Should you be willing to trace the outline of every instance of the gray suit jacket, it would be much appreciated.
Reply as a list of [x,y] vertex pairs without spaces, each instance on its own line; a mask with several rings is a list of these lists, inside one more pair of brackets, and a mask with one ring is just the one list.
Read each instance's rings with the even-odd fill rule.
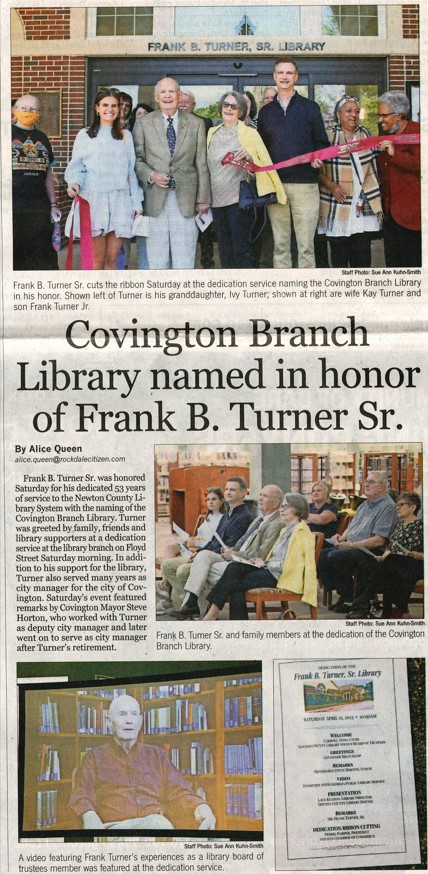
[[[276,510],[272,515],[268,522],[264,524],[251,536],[251,540],[245,549],[241,549],[238,554],[245,558],[250,559],[258,557],[266,559],[285,525],[280,516],[280,511]],[[203,615],[207,605],[205,594],[212,586],[216,584],[223,574],[226,569],[232,562],[220,561],[211,565],[204,590],[201,594],[199,601],[201,612]]]
[[203,120],[183,111],[178,111],[178,125],[175,152],[171,158],[166,135],[165,124],[161,111],[157,110],[137,120],[133,132],[136,155],[136,172],[144,190],[144,211],[148,216],[159,217],[168,190],[154,184],[148,185],[148,179],[152,172],[174,173],[178,205],[183,217],[190,218],[196,214],[196,203],[211,203],[211,198],[207,159],[205,126]]
[[268,522],[261,525],[259,529],[251,536],[251,539],[247,545],[242,547],[237,554],[245,558],[250,559],[258,557],[265,559],[271,550],[285,524],[280,517],[280,511],[276,510],[272,515]]

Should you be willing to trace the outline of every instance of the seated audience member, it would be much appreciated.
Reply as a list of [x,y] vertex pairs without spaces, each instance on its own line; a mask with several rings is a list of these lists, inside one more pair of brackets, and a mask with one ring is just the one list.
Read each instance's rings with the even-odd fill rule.
[[323,533],[325,538],[330,538],[336,533],[338,526],[338,510],[336,506],[333,502],[329,502],[329,496],[330,490],[328,484],[322,481],[318,481],[313,484],[311,491],[311,495],[312,501],[309,506],[309,515],[306,521],[311,531],[315,532]]
[[[396,144],[386,139],[379,147],[381,151],[376,160],[380,177],[384,217],[383,231],[386,267],[421,267],[421,177],[420,144]],[[378,117],[382,132],[386,134],[420,134],[420,125],[409,118],[410,104],[406,94],[399,92],[386,92],[379,98]]]
[[40,118],[40,105],[37,96],[26,94],[14,101],[12,108],[12,199],[13,221],[13,270],[58,270],[57,254],[52,243],[52,222],[58,222],[62,216],[56,201],[55,182],[52,168],[55,162],[51,144],[47,136],[36,127]]
[[[244,502],[247,489],[247,485],[244,479],[238,476],[232,476],[227,480],[224,493],[228,508],[218,526],[217,532],[223,542],[227,546],[234,546],[246,531],[253,517],[249,509]],[[190,565],[189,579],[185,586],[185,595],[179,611],[172,611],[170,615],[177,619],[185,619],[190,616],[199,615],[198,598],[192,589],[198,585],[201,589],[206,580],[209,565],[219,560],[222,545],[214,535],[207,545],[196,554]],[[173,586],[175,581],[172,574],[166,577]],[[187,588],[190,579],[191,588]]]
[[318,576],[327,592],[335,590],[339,593],[339,599],[331,609],[338,613],[347,613],[353,600],[354,574],[361,561],[365,560],[367,554],[363,549],[378,553],[384,548],[396,523],[397,513],[396,505],[387,493],[388,481],[387,473],[382,471],[369,472],[365,485],[365,493],[367,500],[359,506],[355,516],[344,533],[336,537],[337,545],[322,550],[318,565]]
[[191,567],[190,574],[185,586],[185,590],[194,594],[198,597],[199,609],[203,613],[206,607],[205,589],[216,583],[224,573],[230,562],[234,563],[239,558],[245,559],[266,558],[273,546],[284,524],[280,515],[280,508],[283,497],[281,489],[275,485],[270,484],[263,487],[260,492],[258,506],[260,513],[252,522],[241,538],[235,543],[234,547],[223,548],[220,555],[203,551]]
[[301,594],[301,600],[316,607],[317,602],[317,582],[315,562],[315,540],[305,521],[310,513],[305,496],[287,493],[281,507],[281,518],[286,527],[281,532],[270,554],[266,559],[258,558],[253,559],[251,564],[230,563],[222,577],[206,597],[210,606],[202,621],[215,620],[221,610],[230,599],[230,619],[248,620],[248,613],[244,593],[251,588],[276,587]]
[[379,593],[383,593],[383,607],[382,618],[392,618],[392,604],[397,605],[399,616],[395,614],[395,618],[401,618],[408,608],[408,601],[417,581],[423,578],[423,521],[417,517],[420,507],[420,498],[415,492],[403,492],[397,499],[398,522],[389,540],[386,550],[379,556],[369,557],[361,562],[357,569],[354,599],[351,610],[346,618],[367,618],[370,614],[370,601]]
[[[326,236],[330,244],[331,260],[332,267],[371,267],[371,234],[380,230],[382,226],[382,204],[373,149],[366,149],[365,151],[343,154],[324,160],[319,175],[320,197],[320,208],[318,234]],[[343,95],[334,107],[335,128],[327,134],[333,146],[343,146],[348,143],[369,138],[371,135],[369,130],[360,124],[360,104],[357,98],[349,95]]]
[[138,737],[143,719],[138,701],[129,695],[122,695],[113,700],[109,709],[109,720],[113,737],[107,744],[97,745],[86,752],[76,772],[69,807],[78,815],[82,816],[84,829],[174,829],[173,818],[186,812],[193,815],[201,830],[212,830],[215,826],[215,817],[209,805],[201,802],[201,798],[193,792],[185,777],[173,766],[166,752],[159,747],[140,743]]
[[157,602],[156,607],[156,613],[162,613],[169,612],[174,606],[170,597],[172,587],[167,578],[171,575],[176,582],[175,589],[177,594],[180,587],[179,595],[183,596],[184,583],[188,575],[188,571],[184,573],[182,585],[178,586],[181,579],[180,570],[190,563],[196,551],[200,550],[210,541],[222,518],[225,511],[224,495],[221,489],[217,487],[207,488],[206,495],[207,512],[202,524],[198,527],[196,535],[184,541],[173,543],[166,547],[161,568],[164,580],[156,585]]

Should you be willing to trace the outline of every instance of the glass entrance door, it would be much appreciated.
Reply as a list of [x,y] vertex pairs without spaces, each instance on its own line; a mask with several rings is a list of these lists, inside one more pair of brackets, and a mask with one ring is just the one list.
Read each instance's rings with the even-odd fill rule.
[[[270,57],[235,56],[231,55],[226,57],[148,58],[117,58],[113,57],[88,59],[88,89],[87,102],[89,108],[99,85],[122,83],[131,83],[121,89],[138,96],[139,101],[154,104],[153,91],[155,83],[166,75],[172,77],[194,92],[196,99],[196,111],[214,118],[219,98],[228,90],[252,91],[259,106],[265,87],[273,85],[272,71],[274,59]],[[377,97],[386,89],[387,77],[386,60],[382,58],[342,58],[296,57],[299,67],[298,89],[301,94],[317,101],[321,107],[326,126],[332,126],[332,110],[338,97],[345,93],[360,97],[362,108],[361,121],[373,133],[377,133]]]

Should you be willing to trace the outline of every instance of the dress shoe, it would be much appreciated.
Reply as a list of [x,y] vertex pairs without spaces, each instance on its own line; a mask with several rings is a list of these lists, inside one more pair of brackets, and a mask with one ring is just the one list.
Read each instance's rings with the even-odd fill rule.
[[341,614],[345,614],[349,612],[352,604],[348,604],[339,600],[332,608],[335,613]]
[[370,618],[367,611],[359,611],[355,610],[357,611],[352,611],[346,614],[346,619],[365,619]]
[[175,609],[172,600],[169,599],[161,600],[161,599],[156,602],[156,615],[168,614]]
[[186,604],[179,610],[172,610],[169,614],[172,618],[180,620],[185,620],[194,617],[200,617],[200,612],[199,607],[191,607]]

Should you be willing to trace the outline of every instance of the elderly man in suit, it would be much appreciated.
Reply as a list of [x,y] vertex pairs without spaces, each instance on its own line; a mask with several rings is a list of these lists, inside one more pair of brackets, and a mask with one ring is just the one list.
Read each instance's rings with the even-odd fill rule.
[[159,106],[157,111],[137,119],[133,132],[136,155],[136,171],[145,192],[144,211],[150,218],[150,231],[147,240],[147,251],[150,269],[190,269],[194,267],[198,230],[195,220],[196,213],[203,214],[208,211],[211,198],[206,156],[206,139],[204,121],[189,113],[179,111],[180,87],[174,79],[164,78],[155,85],[155,99]]
[[258,507],[260,514],[253,520],[239,540],[235,542],[234,546],[222,548],[220,553],[210,551],[209,547],[201,550],[197,553],[194,560],[190,566],[190,572],[184,588],[185,597],[179,611],[171,611],[170,615],[179,620],[184,620],[204,612],[207,605],[206,593],[221,577],[234,558],[240,558],[248,561],[257,558],[266,559],[277,539],[284,525],[280,515],[280,508],[283,497],[282,489],[273,484],[263,486],[259,495]]

